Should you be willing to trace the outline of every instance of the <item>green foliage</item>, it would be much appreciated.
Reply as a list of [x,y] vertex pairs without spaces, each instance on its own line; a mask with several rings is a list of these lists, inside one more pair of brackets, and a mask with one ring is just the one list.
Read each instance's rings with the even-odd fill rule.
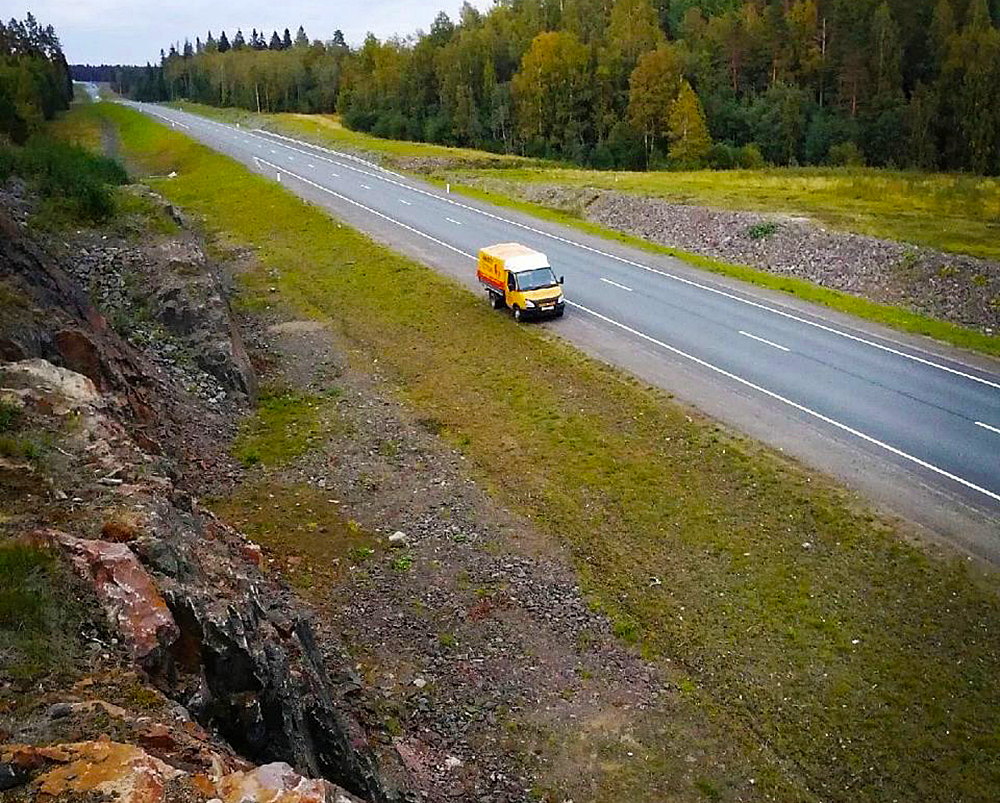
[[23,416],[23,412],[20,407],[10,402],[0,400],[0,434],[5,434],[15,431],[20,425]]
[[0,146],[0,165],[7,164],[10,170],[34,181],[47,204],[49,215],[70,221],[100,222],[111,216],[115,210],[114,196],[111,187],[127,183],[128,177],[124,169],[118,162],[93,153],[81,147],[40,136],[33,136],[23,148]]
[[0,678],[17,682],[36,680],[52,671],[67,672],[77,647],[75,639],[80,627],[74,594],[68,593],[68,578],[64,569],[46,549],[16,543],[0,543],[0,652],[5,658],[0,664]]
[[682,81],[677,98],[672,107],[669,122],[669,137],[671,142],[669,155],[675,164],[686,168],[699,167],[711,150],[712,143],[708,130],[704,112],[699,99],[687,81]]
[[0,142],[7,139],[19,144],[25,142],[31,134],[39,129],[43,121],[52,119],[58,110],[67,109],[74,93],[67,64],[57,37],[51,26],[41,27],[29,12],[23,22],[12,18],[6,25],[0,20]]
[[748,227],[746,233],[749,238],[753,240],[762,240],[767,239],[774,235],[778,229],[778,225],[773,222],[761,222]]
[[846,142],[841,144],[835,145],[830,148],[825,162],[831,166],[842,167],[865,167],[865,159],[859,148],[852,142]]
[[[235,48],[223,53],[215,44],[185,54],[172,47],[159,66],[116,73],[121,90],[141,99],[187,99],[256,111],[340,112],[347,127],[389,138],[464,146],[564,160],[601,168],[639,168],[661,164],[672,107],[681,77],[697,90],[712,140],[738,148],[755,143],[771,165],[824,164],[831,147],[852,140],[872,165],[938,167],[990,173],[1000,172],[1000,36],[984,0],[962,1],[958,15],[949,0],[898,0],[761,2],[757,0],[612,0],[566,0],[562,2],[498,2],[485,14],[468,6],[457,23],[440,13],[427,33],[381,41],[370,35],[356,50],[338,42],[286,45],[275,33],[273,48]],[[621,130],[623,124],[643,144],[641,158]],[[712,163],[728,163],[719,150]]]

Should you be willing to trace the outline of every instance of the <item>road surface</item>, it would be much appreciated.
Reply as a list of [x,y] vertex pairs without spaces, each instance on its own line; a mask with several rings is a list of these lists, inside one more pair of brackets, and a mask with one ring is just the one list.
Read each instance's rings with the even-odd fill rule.
[[888,512],[915,524],[918,532],[1000,565],[1000,366],[993,361],[906,336],[773,293],[696,271],[676,260],[647,253],[508,210],[468,200],[354,157],[265,131],[235,127],[167,107],[129,104],[269,177],[304,198],[324,206],[346,222],[474,287],[475,253],[485,244],[516,241],[545,252],[558,275],[566,275],[567,316],[549,326],[593,355],[619,365],[744,432],[846,482]]

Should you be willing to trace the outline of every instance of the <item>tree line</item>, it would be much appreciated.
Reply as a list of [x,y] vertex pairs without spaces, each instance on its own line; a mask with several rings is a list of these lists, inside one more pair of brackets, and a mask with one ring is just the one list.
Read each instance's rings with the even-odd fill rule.
[[137,71],[131,91],[148,99],[182,98],[264,111],[340,112],[346,125],[382,136],[557,158],[600,168],[780,164],[859,164],[1000,173],[1000,0],[499,0],[486,14],[465,3],[456,22],[440,12],[426,32],[380,41],[371,35],[354,50],[342,38],[311,43],[300,28],[297,37],[273,35],[265,48],[260,35],[191,43],[162,54],[160,65]]
[[72,98],[73,88],[70,72],[58,38],[52,26],[41,26],[29,12],[23,21],[12,19],[6,24],[0,22],[0,141],[7,140],[22,145],[43,121],[51,119],[57,111],[67,109]]

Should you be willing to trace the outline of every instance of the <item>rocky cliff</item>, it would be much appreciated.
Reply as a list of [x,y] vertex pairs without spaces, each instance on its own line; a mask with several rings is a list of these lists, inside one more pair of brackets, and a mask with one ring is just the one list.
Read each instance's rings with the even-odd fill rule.
[[368,726],[356,700],[361,684],[344,649],[328,637],[318,644],[309,611],[268,567],[258,546],[204,509],[193,493],[199,471],[227,464],[218,441],[256,392],[256,378],[226,300],[226,279],[172,210],[148,197],[144,199],[173,233],[147,242],[134,235],[81,232],[54,245],[29,235],[23,219],[30,200],[22,188],[0,198],[0,547],[54,555],[72,574],[64,605],[81,607],[81,632],[63,633],[76,660],[59,671],[19,673],[17,639],[0,656],[0,799],[161,801],[165,800],[398,801],[409,799],[405,774],[392,757],[388,739]]

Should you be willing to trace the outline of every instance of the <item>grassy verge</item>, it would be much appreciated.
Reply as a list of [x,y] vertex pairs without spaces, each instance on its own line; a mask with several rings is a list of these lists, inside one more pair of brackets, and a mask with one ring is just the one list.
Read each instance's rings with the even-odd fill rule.
[[278,389],[272,389],[261,394],[256,414],[243,424],[234,445],[234,455],[246,465],[262,464],[266,466],[276,466],[287,462],[304,453],[321,440],[331,434],[341,424],[335,419],[336,413],[331,401],[337,396],[334,391],[323,397],[302,395]]
[[620,173],[550,166],[512,168],[465,174],[469,177],[486,177],[520,183],[539,183],[612,190],[681,203],[728,209],[781,213],[812,218],[829,227],[996,260],[1000,258],[1000,180],[964,175],[849,168],[771,168],[756,170]]
[[[345,129],[332,117],[287,114],[255,115],[239,109],[222,109],[183,102],[174,106],[229,123],[250,123],[330,147],[345,147],[389,157],[388,162],[399,168],[398,156],[417,158],[459,171],[449,180],[452,190],[471,198],[512,209],[650,252],[679,259],[698,268],[783,293],[904,332],[925,336],[964,349],[1000,357],[1000,335],[991,335],[896,306],[877,303],[803,280],[660,245],[592,223],[579,216],[460,183],[482,177],[600,187],[690,203],[702,203],[729,208],[809,214],[837,228],[915,242],[990,258],[1000,258],[1000,181],[971,177],[864,170],[811,169],[677,173],[612,173],[561,168],[505,168],[501,160],[473,171],[461,168],[466,161],[497,156],[483,152],[382,139]],[[686,181],[717,189],[717,194],[698,195],[682,190],[670,195],[671,186],[687,187]],[[891,202],[900,209],[913,211],[894,216],[877,204]],[[949,243],[936,237],[944,230],[954,239]],[[443,187],[445,179],[421,176]],[[927,241],[908,237],[910,232],[931,238]],[[779,189],[787,185],[787,195],[782,196]],[[770,190],[758,193],[758,184]],[[866,211],[851,210],[850,203]]]
[[67,595],[72,596],[68,571],[47,550],[19,544],[0,543],[0,656],[0,678],[19,684],[29,681],[36,681],[45,675],[70,673],[77,654],[77,635],[80,625],[74,606],[66,606]]
[[[904,332],[925,336],[957,347],[1000,357],[1000,335],[991,335],[907,310],[896,306],[877,303],[794,277],[781,276],[748,266],[730,263],[673,248],[662,246],[634,236],[601,226],[569,212],[515,199],[505,195],[459,184],[451,184],[451,190],[476,200],[512,209],[656,254],[670,256],[707,271],[791,295],[802,300],[814,303]],[[444,180],[432,179],[433,183],[443,186]]]
[[[241,166],[128,109],[106,106],[101,111],[118,125],[124,147],[150,174],[179,173],[156,186],[175,203],[204,218],[225,241],[258,249],[262,271],[245,277],[245,294],[278,299],[304,314],[331,322],[390,374],[419,416],[436,420],[494,495],[566,544],[592,603],[608,612],[620,634],[654,658],[682,667],[734,738],[766,745],[776,759],[764,783],[738,791],[742,798],[803,800],[790,790],[804,782],[817,800],[994,800],[1000,785],[1000,637],[995,626],[1000,610],[995,589],[975,580],[960,561],[935,560],[902,541],[885,522],[857,510],[851,499],[775,455],[690,415],[655,392],[530,327],[517,327],[447,279],[372,242]],[[421,300],[439,298],[440,316],[430,318]],[[516,355],[500,369],[496,354]]]

